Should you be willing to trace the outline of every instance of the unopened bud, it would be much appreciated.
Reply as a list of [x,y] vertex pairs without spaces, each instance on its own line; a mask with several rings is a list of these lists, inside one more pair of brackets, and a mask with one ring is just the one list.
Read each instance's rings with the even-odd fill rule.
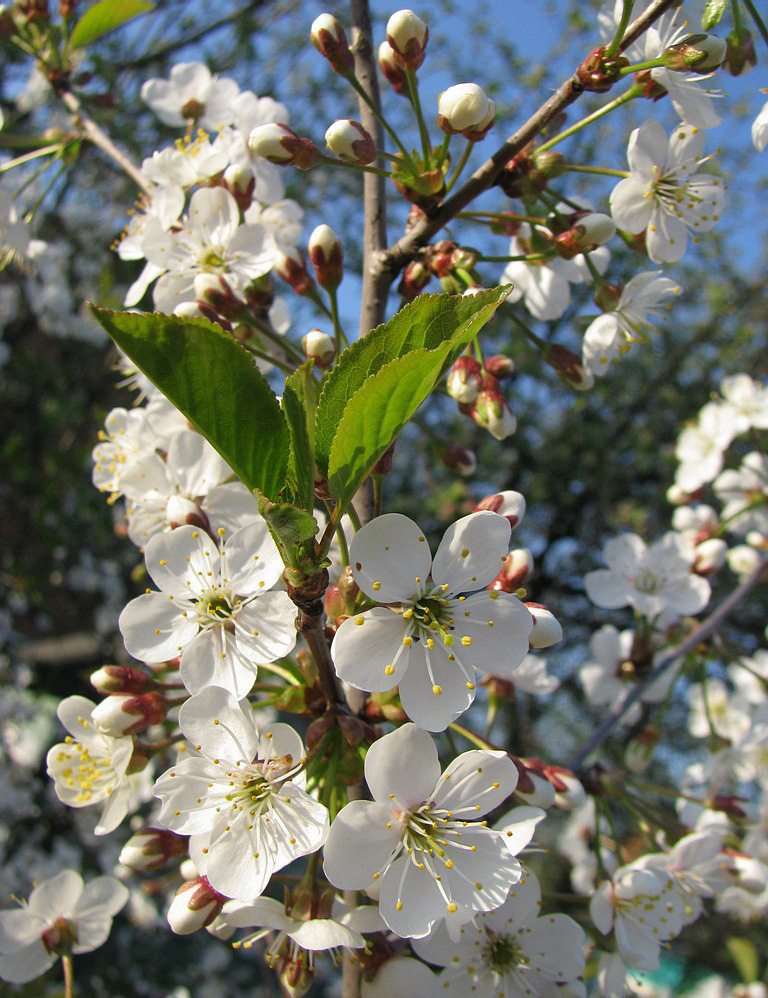
[[736,574],[742,577],[749,575],[757,568],[761,561],[761,557],[758,551],[748,545],[736,545],[727,552],[727,560],[729,568]]
[[245,210],[250,206],[256,182],[255,174],[252,168],[245,164],[232,164],[224,170],[223,178],[225,186],[233,196],[241,210]]
[[425,254],[425,260],[426,264],[433,275],[439,278],[443,278],[450,273],[453,267],[454,254],[458,247],[456,243],[451,240],[441,240],[427,247]]
[[476,471],[477,465],[477,460],[474,451],[467,447],[453,443],[448,443],[440,453],[440,458],[445,467],[455,471],[463,477],[471,476]]
[[719,538],[710,538],[695,546],[695,557],[692,571],[699,575],[708,575],[720,569],[725,563],[727,555],[727,545],[725,541]]
[[483,386],[471,408],[470,414],[475,423],[489,432],[496,440],[503,440],[515,432],[517,424],[516,420],[499,388],[499,383],[492,376],[486,376],[483,380]]
[[489,510],[507,518],[513,530],[522,522],[526,511],[526,500],[522,494],[513,490],[507,490],[486,496],[475,505],[474,511]]
[[331,152],[345,162],[357,165],[368,165],[376,160],[376,150],[373,138],[363,127],[360,123],[352,119],[338,119],[326,130],[325,139],[327,146]]
[[599,285],[595,290],[593,298],[596,305],[604,312],[615,312],[621,299],[622,289],[621,283],[617,284],[612,284],[605,282]]
[[379,47],[378,52],[378,62],[380,70],[393,89],[398,94],[408,94],[408,86],[406,72],[396,60],[394,51],[388,41],[383,41]]
[[468,355],[463,355],[457,359],[449,373],[446,382],[448,394],[456,401],[462,404],[469,404],[476,400],[482,385],[482,371],[479,363],[475,358]]
[[478,141],[485,137],[495,120],[495,102],[488,97],[479,85],[472,83],[454,85],[441,93],[438,98],[438,106],[437,125],[448,135],[460,133],[470,141]]
[[548,349],[545,360],[553,368],[564,383],[577,390],[588,390],[594,383],[594,376],[590,369],[584,365],[581,358],[567,347],[557,344],[552,344]]
[[276,257],[274,268],[275,273],[292,288],[294,292],[302,296],[310,294],[315,290],[315,283],[308,270],[302,254],[298,249],[292,247],[283,252],[279,252]]
[[765,864],[755,857],[736,852],[728,851],[728,859],[734,872],[738,878],[740,886],[751,892],[762,893],[768,885],[768,868]]
[[585,802],[586,794],[583,786],[572,771],[555,765],[545,765],[544,774],[552,784],[555,791],[555,806],[564,810],[569,810],[579,807]]
[[490,229],[494,234],[503,235],[510,237],[515,236],[519,233],[521,225],[519,218],[512,212],[499,212],[490,223]]
[[248,143],[250,150],[273,164],[285,166],[292,165],[303,170],[311,169],[316,163],[320,152],[310,139],[299,137],[288,125],[280,123],[269,123],[257,127],[251,131]]
[[562,258],[570,260],[577,255],[594,249],[613,238],[616,233],[616,225],[611,217],[600,213],[587,213],[578,218],[576,224],[556,237],[555,244],[558,253]]
[[109,696],[96,707],[92,714],[93,725],[100,731],[115,737],[134,734],[163,721],[167,713],[167,705],[165,700],[159,693],[148,693],[144,694],[114,694]]
[[341,74],[346,74],[352,72],[354,68],[354,59],[349,47],[345,31],[339,21],[332,15],[328,13],[322,13],[313,21],[310,32],[310,38],[313,45],[329,62],[334,71]]
[[521,798],[529,805],[546,809],[552,806],[555,802],[555,789],[552,783],[544,773],[544,765],[539,759],[524,759],[511,757],[512,761],[518,770],[518,782],[514,793]]
[[198,877],[197,879],[183,884],[176,893],[167,914],[167,920],[173,932],[181,935],[190,934],[210,924],[219,914],[227,898],[212,888],[206,877]]
[[748,31],[742,31],[741,36],[734,30],[727,37],[727,53],[723,68],[733,76],[740,76],[756,65],[757,60],[753,37]]
[[529,582],[533,574],[534,564],[531,552],[527,549],[515,549],[506,556],[502,569],[488,587],[491,590],[509,593],[515,593]]
[[329,367],[333,361],[336,350],[336,344],[334,338],[319,329],[313,329],[302,338],[302,344],[306,357],[313,360],[315,368],[323,369]]
[[200,307],[196,301],[189,301],[180,303],[174,307],[173,314],[177,317],[184,319],[204,318],[208,318]]
[[661,737],[658,729],[652,725],[647,725],[636,737],[630,740],[625,749],[624,760],[627,767],[632,773],[639,774],[646,771],[653,759],[655,749]]
[[188,848],[188,838],[166,829],[156,828],[146,828],[137,832],[127,841],[119,855],[119,862],[134,871],[145,872],[158,869],[175,857],[186,855]]
[[619,69],[629,65],[629,60],[623,56],[615,56],[610,59],[606,59],[605,52],[605,46],[599,46],[591,52],[578,68],[575,75],[575,80],[585,90],[602,93],[608,91],[619,76]]
[[350,566],[346,566],[340,573],[337,585],[344,599],[347,606],[351,609],[353,608],[360,592],[360,589],[354,577],[352,570]]
[[59,15],[63,21],[70,21],[75,18],[77,11],[77,0],[59,0]]
[[708,73],[718,68],[726,58],[727,50],[727,42],[715,35],[699,33],[690,35],[665,50],[662,57],[667,68],[674,71]]
[[218,314],[229,319],[233,318],[236,313],[242,309],[242,303],[235,297],[230,286],[222,276],[211,273],[199,273],[194,276],[193,285],[196,300],[201,307],[208,305]]
[[204,512],[191,500],[179,495],[170,497],[166,505],[166,521],[170,527],[174,529],[180,526],[189,525],[200,527],[208,533],[211,532],[210,522]]
[[406,9],[394,13],[389,19],[387,26],[387,40],[395,54],[395,58],[406,70],[415,71],[423,64],[428,37],[428,28],[425,22],[410,9]]
[[532,616],[534,625],[529,637],[530,648],[539,649],[549,647],[562,640],[563,632],[560,624],[549,609],[538,603],[527,602],[525,604]]
[[514,372],[514,361],[506,355],[502,354],[496,354],[486,359],[485,364],[487,372],[497,379],[502,380],[511,376]]
[[324,602],[325,612],[328,619],[336,629],[349,615],[346,603],[337,585],[330,585],[326,591]]
[[539,152],[533,151],[532,160],[535,168],[542,173],[549,179],[555,179],[563,175],[567,170],[567,162],[562,154],[554,150],[544,150]]
[[117,693],[128,694],[143,694],[153,688],[154,682],[153,678],[140,670],[125,666],[111,665],[105,665],[91,675],[90,682],[98,692],[105,695]]
[[401,280],[398,286],[398,293],[407,301],[413,300],[430,282],[432,275],[429,269],[422,260],[412,260],[404,269]]
[[308,255],[315,269],[318,284],[326,290],[331,291],[336,290],[342,281],[343,273],[343,253],[341,243],[332,229],[326,224],[321,224],[315,228],[310,237],[308,245]]

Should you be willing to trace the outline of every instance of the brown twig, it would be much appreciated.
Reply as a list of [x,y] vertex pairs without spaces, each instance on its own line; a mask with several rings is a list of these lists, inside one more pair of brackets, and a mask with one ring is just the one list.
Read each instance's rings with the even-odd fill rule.
[[151,194],[151,188],[134,162],[120,149],[115,145],[109,137],[88,114],[77,97],[69,90],[59,90],[58,95],[72,116],[75,123],[87,139],[110,157],[136,184],[144,193]]
[[[387,246],[385,179],[382,175],[365,173],[363,177],[364,202],[363,273],[359,330],[361,338],[384,320],[388,291],[390,282],[385,271],[377,267],[377,262]],[[352,50],[355,62],[355,76],[375,107],[380,109],[380,95],[376,65],[373,53],[369,7],[367,0],[351,0],[351,20]],[[372,135],[377,149],[383,146],[383,131],[380,122],[366,101],[360,96],[358,100],[361,125]]]
[[675,647],[661,657],[650,673],[642,681],[632,688],[621,703],[607,716],[580,750],[565,765],[575,773],[579,771],[588,757],[604,742],[614,727],[646,690],[650,686],[657,680],[679,659],[695,648],[699,643],[710,637],[752,588],[768,574],[768,558],[765,558],[734,590],[692,633]]
[[[557,90],[468,180],[428,218],[416,226],[374,261],[374,280],[378,286],[386,282],[388,286],[400,270],[449,222],[462,210],[482,193],[492,186],[503,166],[541,132],[543,128],[581,95],[584,90],[572,75]],[[630,25],[619,47],[619,53],[623,51],[668,9],[674,5],[675,0],[657,0]]]

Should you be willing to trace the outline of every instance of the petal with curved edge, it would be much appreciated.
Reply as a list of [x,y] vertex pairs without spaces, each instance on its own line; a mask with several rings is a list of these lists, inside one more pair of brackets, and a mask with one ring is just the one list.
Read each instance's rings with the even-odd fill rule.
[[394,818],[392,808],[381,804],[363,800],[350,802],[337,815],[331,827],[324,849],[324,869],[326,877],[335,886],[343,890],[363,889],[373,883],[382,870],[386,869],[393,854],[399,845],[402,828],[399,821]]
[[447,584],[449,595],[475,591],[484,588],[496,577],[508,552],[511,526],[506,518],[488,510],[470,514],[456,521],[446,530],[435,555],[432,566],[433,581],[438,585]]
[[185,606],[177,605],[163,593],[151,592],[132,599],[121,613],[118,622],[126,649],[133,657],[148,663],[159,663],[178,657],[189,642],[193,639],[199,628],[196,617],[185,614]]
[[430,550],[425,536],[418,525],[411,519],[398,513],[388,513],[373,519],[355,535],[350,546],[350,561],[355,579],[365,594],[381,603],[408,601],[423,588],[429,574],[432,562]]
[[239,761],[251,762],[258,752],[259,735],[247,704],[243,707],[227,690],[217,687],[210,687],[189,698],[181,707],[179,713],[179,725],[190,742],[211,758],[219,758],[234,764]]
[[499,806],[514,790],[518,781],[518,770],[506,753],[481,750],[471,750],[458,756],[450,763],[441,777],[433,799],[435,806],[449,810],[455,819],[474,820]]
[[411,626],[401,615],[383,607],[375,607],[362,614],[358,614],[345,620],[337,631],[330,649],[337,675],[343,680],[356,688],[371,692],[381,692],[391,689],[398,684],[409,666],[411,657],[410,649],[403,643]]
[[405,724],[374,742],[369,749],[365,761],[365,777],[374,800],[395,809],[412,810],[431,797],[440,776],[440,766],[436,746],[431,736],[413,724]]
[[39,939],[11,954],[0,957],[0,978],[10,983],[19,984],[28,982],[42,975],[57,959],[55,955],[47,952],[42,940]]
[[55,876],[39,884],[32,892],[29,899],[29,911],[51,922],[60,917],[70,918],[83,891],[83,878],[74,870],[64,870]]

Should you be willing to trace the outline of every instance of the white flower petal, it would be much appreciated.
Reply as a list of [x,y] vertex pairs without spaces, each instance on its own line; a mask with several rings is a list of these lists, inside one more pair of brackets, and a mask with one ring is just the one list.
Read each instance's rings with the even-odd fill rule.
[[408,600],[423,587],[429,574],[432,562],[430,550],[424,534],[415,522],[399,513],[388,513],[374,519],[355,535],[350,546],[350,559],[354,576],[361,589],[374,600],[384,603]]
[[440,777],[440,765],[436,747],[432,738],[414,724],[404,724],[398,729],[374,742],[369,749],[365,761],[365,778],[374,800],[395,809],[411,810],[429,799]]
[[432,563],[432,579],[437,585],[447,584],[450,595],[479,590],[488,585],[498,573],[508,551],[511,526],[507,518],[486,510],[470,514],[454,522],[445,532]]
[[394,818],[391,806],[362,800],[350,802],[339,813],[332,824],[324,849],[324,872],[330,883],[343,890],[361,889],[373,883],[375,877],[388,863],[399,843],[402,830],[399,822]]

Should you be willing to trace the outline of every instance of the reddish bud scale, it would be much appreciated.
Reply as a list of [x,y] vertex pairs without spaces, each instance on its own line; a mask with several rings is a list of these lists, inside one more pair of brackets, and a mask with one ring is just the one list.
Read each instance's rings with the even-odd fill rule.
[[133,835],[124,846],[119,857],[120,863],[138,872],[148,872],[161,868],[173,858],[186,855],[188,851],[188,837],[179,835],[167,829],[149,827],[141,830]]
[[378,52],[378,62],[381,72],[396,94],[403,95],[408,95],[408,84],[405,70],[396,62],[394,53],[389,43],[386,41],[380,45]]
[[334,71],[342,75],[346,75],[354,71],[354,59],[349,47],[345,31],[341,24],[334,17],[325,22],[320,19],[329,15],[321,15],[313,24],[310,37],[313,45],[328,61]]
[[599,46],[592,51],[577,69],[574,78],[574,85],[582,89],[600,93],[607,92],[613,85],[619,77],[619,69],[629,65],[629,60],[623,56],[614,56],[609,59],[605,57],[606,46]]
[[452,270],[454,265],[453,260],[454,254],[458,247],[455,242],[448,240],[442,240],[437,243],[427,247],[425,254],[425,262],[431,273],[438,278],[442,278],[448,276]]
[[657,101],[667,95],[667,90],[651,76],[651,70],[645,70],[634,74],[634,78],[635,82],[643,87],[643,97],[652,100]]
[[398,293],[407,301],[413,301],[429,283],[432,277],[430,270],[426,267],[423,261],[419,260],[413,260],[405,268],[400,282],[398,286]]
[[477,460],[473,451],[469,448],[455,443],[449,442],[440,453],[440,460],[448,469],[456,471],[463,476],[467,476],[471,475],[475,472],[477,465]]
[[485,364],[487,372],[500,381],[511,376],[514,372],[514,363],[511,358],[503,354],[496,354],[486,359]]
[[564,382],[574,388],[579,389],[590,387],[593,382],[589,372],[584,368],[581,357],[563,345],[554,344],[549,347],[545,360],[557,373]]
[[274,268],[276,274],[291,287],[294,292],[301,296],[307,296],[314,292],[316,285],[307,268],[304,260],[298,250],[292,250],[292,255],[283,254],[279,256]]
[[511,552],[506,556],[504,566],[488,587],[491,591],[500,591],[513,594],[528,583],[532,577],[533,565],[527,551],[516,551]]
[[757,58],[753,38],[750,32],[742,31],[740,39],[735,29],[727,37],[727,52],[723,68],[729,73],[734,76],[742,75],[757,64]]

